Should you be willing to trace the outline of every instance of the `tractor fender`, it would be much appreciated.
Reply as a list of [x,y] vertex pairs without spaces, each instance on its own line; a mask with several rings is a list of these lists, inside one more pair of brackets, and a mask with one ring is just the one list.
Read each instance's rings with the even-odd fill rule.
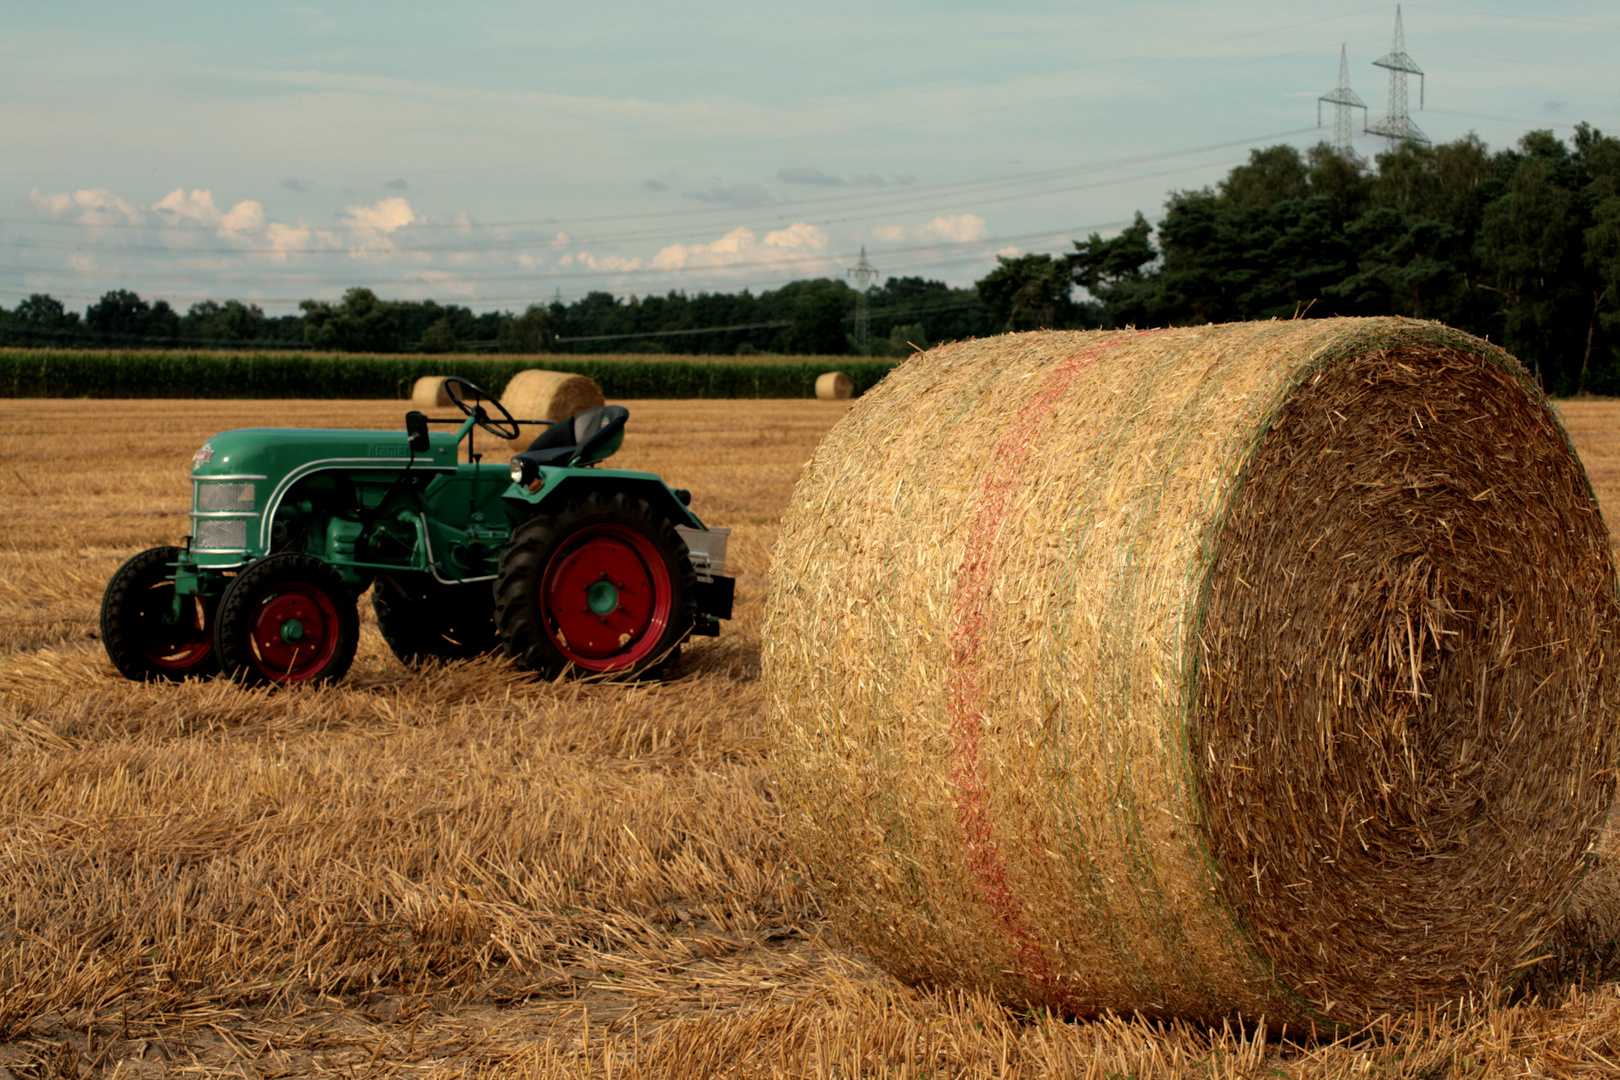
[[584,499],[589,492],[623,492],[644,500],[656,511],[664,513],[674,524],[702,530],[707,528],[661,479],[652,475],[610,470],[591,469],[587,470],[544,470],[533,491],[514,483],[504,497],[515,516],[525,519],[538,513],[554,513],[567,503]]

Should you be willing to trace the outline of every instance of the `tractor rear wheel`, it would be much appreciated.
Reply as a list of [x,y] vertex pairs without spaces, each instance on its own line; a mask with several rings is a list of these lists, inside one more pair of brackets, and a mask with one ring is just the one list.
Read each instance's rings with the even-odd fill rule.
[[494,622],[494,598],[489,581],[447,586],[427,575],[378,576],[373,587],[373,607],[382,636],[399,660],[408,665],[431,659],[450,661],[470,659],[500,649],[500,638]]
[[537,515],[516,530],[502,561],[496,587],[496,617],[505,650],[522,667],[549,679],[565,673],[575,676],[606,675],[623,678],[649,677],[672,665],[695,620],[694,573],[684,546],[669,520],[646,503],[622,493],[593,493],[565,505],[558,513]]
[[336,571],[319,559],[302,553],[279,553],[250,564],[234,578],[221,597],[215,631],[215,645],[224,671],[248,684],[283,684],[331,682],[341,678],[351,666],[358,643],[358,616],[353,592]]
[[153,547],[128,559],[113,576],[105,592],[100,614],[100,633],[106,651],[121,674],[130,679],[179,681],[189,677],[208,677],[221,669],[213,645],[214,597],[182,596],[177,610],[172,566],[183,553],[175,546]]

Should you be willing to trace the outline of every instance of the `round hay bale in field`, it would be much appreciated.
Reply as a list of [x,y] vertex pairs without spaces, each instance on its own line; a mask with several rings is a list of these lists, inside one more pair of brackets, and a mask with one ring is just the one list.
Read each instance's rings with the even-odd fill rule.
[[437,410],[452,407],[453,404],[445,387],[446,376],[423,376],[416,380],[412,388],[411,402],[415,408],[422,410]]
[[817,399],[825,401],[846,400],[851,397],[853,388],[852,380],[844,373],[835,371],[822,374],[816,379],[815,392]]
[[[511,379],[499,398],[514,418],[521,420],[543,420],[555,422],[604,404],[604,397],[600,387],[594,380],[584,376],[537,369],[519,371]],[[526,427],[514,443],[527,444],[537,433]]]
[[1579,461],[1547,403],[1506,352],[1440,325],[1394,319],[1334,319],[1115,332],[1041,332],[952,344],[912,358],[855,403],[808,463],[780,528],[762,656],[778,782],[787,826],[841,935],[902,979],[985,987],[1007,1001],[1069,1011],[1344,1024],[1509,983],[1555,924],[1614,791],[1620,611],[1608,535]]

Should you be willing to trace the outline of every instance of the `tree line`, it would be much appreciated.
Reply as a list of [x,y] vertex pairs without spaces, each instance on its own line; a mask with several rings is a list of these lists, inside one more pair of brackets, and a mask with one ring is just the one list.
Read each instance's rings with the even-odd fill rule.
[[[1072,325],[1149,326],[1302,316],[1397,315],[1436,320],[1499,343],[1518,356],[1552,394],[1620,393],[1620,141],[1581,124],[1567,145],[1546,131],[1530,132],[1512,149],[1493,153],[1474,136],[1439,146],[1402,144],[1378,156],[1370,171],[1321,144],[1304,155],[1285,145],[1254,151],[1215,188],[1171,193],[1157,227],[1138,213],[1132,227],[1107,240],[1094,233],[1066,256],[1021,272],[1023,291],[1014,323],[1070,320]],[[1086,305],[1066,303],[1068,283],[1080,285],[1092,299]]]
[[0,314],[0,345],[69,347],[309,348],[357,352],[651,352],[747,355],[755,353],[905,355],[928,344],[1013,330],[1178,325],[1251,319],[1390,314],[1437,320],[1505,345],[1554,393],[1620,393],[1620,141],[1581,124],[1567,144],[1546,131],[1531,131],[1513,148],[1493,152],[1473,135],[1441,146],[1400,144],[1365,165],[1321,144],[1302,154],[1287,144],[1256,150],[1213,188],[1170,192],[1157,225],[1138,212],[1132,225],[1108,240],[1095,233],[1065,253],[1005,257],[969,290],[918,277],[891,278],[867,295],[870,335],[864,351],[855,338],[856,292],[841,280],[794,281],[774,291],[618,297],[599,290],[573,302],[534,303],[522,312],[475,312],[461,305],[379,299],[370,289],[351,288],[340,302],[305,300],[296,315],[267,316],[255,305],[234,301],[196,303],[184,314],[125,290],[111,291],[80,315],[41,293]]
[[[9,311],[0,306],[0,346],[74,348],[311,349],[363,353],[441,353],[474,350],[512,353],[843,354],[859,351],[854,340],[857,293],[842,281],[820,279],[792,282],[774,291],[619,298],[599,290],[571,303],[534,303],[521,313],[498,311],[477,313],[462,305],[380,299],[370,288],[350,288],[340,302],[304,300],[297,315],[268,316],[256,305],[235,300],[196,302],[183,316],[163,300],[149,302],[127,289],[110,291],[80,315],[47,294],[34,294]],[[997,325],[977,292],[918,277],[894,278],[868,293],[870,356],[904,356],[931,343],[996,333]]]

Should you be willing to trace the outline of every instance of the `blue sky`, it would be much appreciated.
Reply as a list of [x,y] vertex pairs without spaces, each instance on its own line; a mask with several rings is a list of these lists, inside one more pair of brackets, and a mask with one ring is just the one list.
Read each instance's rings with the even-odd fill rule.
[[[863,245],[883,276],[915,274],[965,285],[986,273],[999,253],[1069,250],[1069,238],[1120,229],[1138,208],[1155,218],[1169,189],[1212,185],[1251,148],[1287,141],[1302,148],[1331,135],[1331,109],[1318,131],[1316,97],[1334,87],[1340,44],[1347,46],[1352,85],[1378,118],[1386,108],[1387,74],[1370,63],[1390,49],[1395,5],[1300,2],[1014,3],[561,3],[221,4],[186,2],[35,4],[8,0],[0,15],[0,305],[46,291],[77,309],[117,286],[185,308],[196,299],[243,298],[278,313],[363,283],[383,295],[511,309],[554,296],[773,288],[798,276],[843,276]],[[1411,116],[1437,143],[1475,132],[1495,149],[1537,126],[1568,136],[1577,120],[1620,133],[1620,8],[1610,0],[1547,0],[1539,4],[1458,1],[1402,5],[1408,51],[1427,73],[1424,108]],[[1356,148],[1370,157],[1382,141],[1359,135]]]

